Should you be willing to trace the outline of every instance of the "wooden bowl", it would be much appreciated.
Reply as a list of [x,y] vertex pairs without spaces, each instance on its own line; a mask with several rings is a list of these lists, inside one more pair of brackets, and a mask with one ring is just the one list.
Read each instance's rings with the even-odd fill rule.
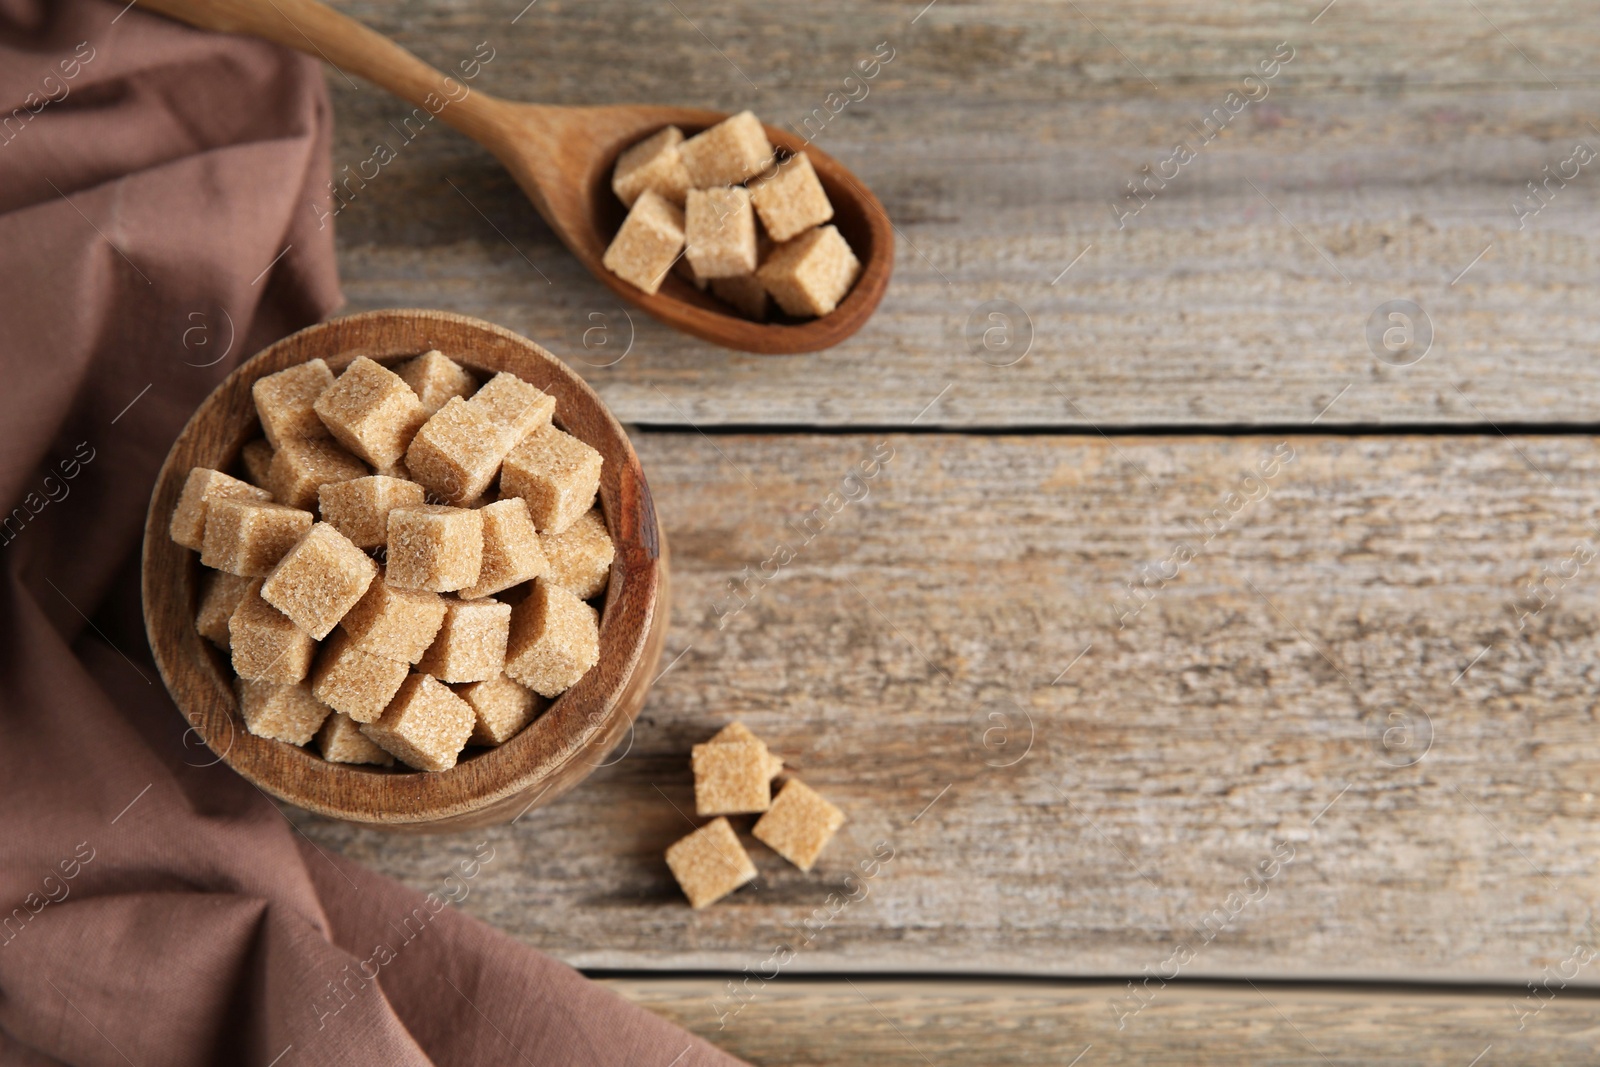
[[[508,330],[464,316],[436,311],[386,310],[340,318],[307,328],[269,347],[234,370],[198,408],[176,440],[160,472],[147,514],[142,573],[145,624],[157,665],[180,712],[217,757],[267,793],[319,815],[396,830],[431,832],[502,823],[565,792],[592,771],[631,728],[659,662],[668,621],[667,553],[647,483],[625,432],[592,389],[544,348]],[[235,471],[242,445],[260,434],[250,387],[260,377],[320,356],[336,373],[358,355],[387,363],[437,347],[482,377],[509,370],[557,398],[556,422],[603,454],[600,500],[617,551],[601,618],[599,663],[514,738],[496,748],[469,750],[453,770],[429,773],[325,762],[315,752],[249,734],[239,714],[229,659],[195,631],[200,570],[197,554],[169,540],[168,525],[188,472],[196,466]]]

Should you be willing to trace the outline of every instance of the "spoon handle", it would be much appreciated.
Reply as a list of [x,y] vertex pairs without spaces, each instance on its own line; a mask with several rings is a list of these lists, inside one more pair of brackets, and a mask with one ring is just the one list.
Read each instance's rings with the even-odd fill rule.
[[469,89],[462,81],[442,73],[383,35],[315,0],[137,0],[139,6],[203,29],[253,35],[325,60],[347,77],[353,73],[430,112],[474,139],[490,139],[502,127],[501,103],[487,94]]

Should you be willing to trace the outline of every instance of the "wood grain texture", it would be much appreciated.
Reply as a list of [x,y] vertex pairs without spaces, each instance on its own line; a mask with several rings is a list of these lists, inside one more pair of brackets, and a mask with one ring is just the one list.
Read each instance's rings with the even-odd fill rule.
[[[971,972],[1073,976],[1138,975],[1189,947],[1183,976],[1532,980],[1599,935],[1586,928],[1595,899],[1596,663],[1600,663],[1600,607],[1593,497],[1600,447],[1578,436],[1194,437],[903,435],[886,439],[894,457],[868,478],[878,438],[854,435],[705,437],[690,432],[642,434],[635,439],[674,549],[675,605],[663,670],[623,757],[557,803],[484,835],[413,842],[304,819],[312,839],[424,889],[484,837],[497,849],[464,907],[493,924],[582,967],[758,969],[781,943],[805,942],[785,972]],[[662,849],[693,826],[689,747],[739,717],[850,819],[808,876],[746,838],[762,878],[709,910],[690,912],[662,863]],[[735,613],[727,585],[788,541],[796,554]],[[1148,576],[1149,601],[1128,617],[1127,586]],[[894,856],[864,880],[860,868],[887,846]]]
[[[865,98],[828,117],[816,141],[878,193],[899,232],[894,282],[874,319],[852,339],[821,355],[773,362],[719,351],[624,309],[561,248],[490,154],[445,128],[402,136],[404,108],[334,75],[336,162],[356,169],[382,142],[396,155],[338,214],[340,268],[352,308],[441,304],[496,321],[536,338],[583,370],[622,419],[659,424],[906,425],[939,395],[918,426],[1073,426],[1364,425],[1600,421],[1599,333],[1589,307],[1600,221],[1600,180],[1587,165],[1520,229],[1512,201],[1584,143],[1600,150],[1600,90],[1588,60],[1600,43],[1600,15],[1571,0],[1539,7],[1429,0],[1400,9],[1366,0],[1342,0],[1313,23],[1324,4],[1254,0],[1221,10],[1188,2],[1072,5],[1022,0],[977,5],[824,3],[786,10],[744,0],[719,5],[411,0],[399,7],[364,0],[339,5],[445,67],[486,41],[497,51],[473,85],[513,98],[568,104],[658,101],[736,110],[750,105],[772,125],[801,129],[881,41],[895,49]],[[1122,229],[1111,206],[1147,164],[1153,167],[1283,41],[1296,50],[1262,101],[1249,105]],[[1378,306],[1399,298],[1420,304],[1433,326],[1433,348],[1413,367],[1386,366],[1370,352],[1365,329]],[[1012,301],[1031,322],[1032,346],[1018,363],[973,348],[968,323],[986,326],[989,300]]]
[[1118,1030],[1110,1005],[1128,994],[1124,983],[1055,985],[1026,982],[922,982],[779,979],[757,994],[725,1027],[718,1027],[718,998],[726,996],[725,981],[714,978],[606,978],[608,987],[758,1066],[829,1067],[870,1063],[888,1067],[1057,1065],[1181,1065],[1405,1063],[1465,1067],[1471,1062],[1538,1065],[1590,1060],[1595,995],[1569,991],[1553,999],[1519,1031],[1512,1009],[1518,993],[1420,991],[1402,988],[1375,989],[1173,986],[1152,995],[1150,1004]]

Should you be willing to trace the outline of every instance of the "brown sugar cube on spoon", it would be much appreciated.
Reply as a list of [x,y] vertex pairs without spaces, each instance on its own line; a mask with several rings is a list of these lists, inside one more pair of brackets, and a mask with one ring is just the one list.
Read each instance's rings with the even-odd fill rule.
[[773,161],[773,149],[760,122],[751,111],[746,110],[729,118],[686,140],[678,148],[689,176],[691,188],[704,188],[739,185],[767,169]]
[[447,602],[434,592],[403,589],[393,586],[381,577],[372,583],[365,595],[341,620],[341,629],[351,637],[355,648],[390,659],[412,664],[420,660],[432,643],[443,622],[447,609]]
[[691,750],[697,814],[704,816],[766,812],[771,804],[767,749],[759,740],[732,740],[695,745]]
[[233,498],[221,498],[212,501],[207,508],[205,534],[202,547],[201,564],[236,575],[264,578],[281,559],[311,528],[315,520],[309,512],[280,504]]
[[281,684],[268,681],[254,681],[238,679],[237,688],[240,711],[248,731],[257,736],[300,746],[309,742],[330,714],[331,709],[314,698],[304,683]]
[[373,475],[344,481],[325,484],[318,489],[319,512],[323,521],[330,524],[357,546],[363,548],[374,548],[386,544],[388,513],[396,508],[421,506],[426,503],[424,488],[413,482],[382,475]]
[[365,736],[406,764],[420,770],[440,772],[452,768],[471,733],[475,721],[473,709],[441,682],[425,674],[411,674],[403,683],[392,701],[378,720],[359,727]]
[[809,871],[818,855],[846,819],[841,811],[797,779],[789,778],[767,812],[753,827],[752,834],[802,870]]
[[654,191],[646,191],[637,199],[602,258],[603,265],[615,274],[648,294],[656,293],[685,246],[684,212]]
[[470,398],[469,403],[487,417],[500,433],[502,442],[507,451],[530,433],[550,423],[556,406],[555,398],[511,373],[501,371]]
[[757,271],[757,278],[786,313],[796,316],[823,316],[833,311],[851,288],[860,270],[860,263],[836,228],[830,225],[808,231],[788,242],[778,245]]
[[573,594],[542,579],[535,580],[531,594],[513,609],[504,673],[543,696],[554,698],[575,684],[599,660],[599,636],[598,613]]
[[606,591],[615,554],[615,548],[607,529],[604,518],[598,508],[591,508],[563,532],[539,538],[547,564],[545,575],[553,583],[567,589],[583,600],[590,600]]
[[314,640],[283,613],[260,597],[260,582],[252,582],[229,621],[231,659],[234,672],[242,679],[290,684],[302,681],[309,671],[316,646]]
[[682,132],[677,126],[668,126],[625,150],[619,157],[613,172],[612,188],[622,202],[630,208],[645,191],[653,191],[670,201],[681,206],[690,187],[690,179],[681,157],[679,149],[684,139]]
[[757,871],[726,818],[719,817],[669,846],[665,854],[667,865],[694,909],[710,905],[756,877]]
[[330,434],[313,407],[323,391],[334,384],[334,377],[324,360],[317,358],[261,378],[252,384],[252,395],[259,420],[268,442],[276,450],[287,440],[321,438]]
[[452,397],[418,430],[406,453],[405,464],[413,479],[438,498],[455,505],[463,505],[482,496],[494,478],[512,442],[505,442],[503,432],[484,409],[458,397]]
[[215,499],[228,498],[245,500],[268,501],[272,500],[270,492],[209,468],[195,467],[189,473],[169,525],[169,533],[172,540],[183,547],[198,551],[203,549],[206,516],[208,502]]
[[532,433],[506,456],[501,471],[501,497],[516,496],[525,501],[535,526],[542,534],[563,532],[594,506],[604,457],[593,447],[551,425]]
[[828,222],[834,216],[833,208],[808,157],[802,152],[785,159],[749,185],[751,202],[768,235],[776,242],[788,241],[811,228]]
[[268,486],[276,502],[308,510],[317,506],[319,489],[325,484],[365,477],[370,473],[365,465],[330,439],[287,439],[275,451],[268,475]]
[[390,766],[394,764],[394,757],[375,744],[360,732],[359,725],[349,716],[336,711],[328,717],[315,737],[323,757],[328,762]]
[[525,501],[517,496],[487,504],[480,509],[483,525],[483,553],[478,579],[472,586],[459,591],[462,600],[479,599],[531,580],[547,572],[548,563]]
[[418,396],[400,376],[365,356],[352,360],[332,386],[323,391],[314,404],[314,410],[335,439],[358,458],[376,467],[386,467],[402,458],[411,439],[428,417]]
[[741,187],[695,189],[688,194],[685,225],[686,257],[697,276],[707,279],[725,278],[752,274],[758,266],[755,219],[749,192]]
[[282,559],[265,580],[261,591],[263,599],[281,611],[315,639],[323,639],[362,597],[378,573],[377,566],[370,557],[328,523],[317,523]]
[[470,397],[478,385],[471,374],[454,361],[437,350],[431,350],[396,366],[395,371],[417,396],[427,416],[431,417],[453,396]]
[[469,741],[473,744],[492,746],[503,744],[530,722],[540,710],[541,698],[504,674],[499,674],[490,679],[452,687],[457,694],[474,708],[475,724]]
[[387,579],[390,584],[403,588],[442,592],[466,588],[477,581],[482,562],[483,522],[481,514],[475,510],[437,505],[420,506],[390,511],[387,535]]
[[449,683],[466,683],[483,681],[503,674],[513,606],[488,598],[476,600],[446,601],[446,617],[433,643],[417,665],[417,670]]
[[357,722],[377,721],[411,671],[407,663],[371,654],[355,647],[348,634],[341,631],[322,649],[311,676],[312,694],[319,700]]

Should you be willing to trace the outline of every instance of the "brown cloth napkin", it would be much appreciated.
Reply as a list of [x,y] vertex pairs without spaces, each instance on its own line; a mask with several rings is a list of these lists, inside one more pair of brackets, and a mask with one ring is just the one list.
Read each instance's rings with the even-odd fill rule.
[[669,1067],[737,1062],[447,904],[494,853],[463,836],[464,866],[443,870],[434,896],[408,890],[316,848],[260,793],[226,768],[185,728],[150,661],[139,610],[138,557],[144,513],[158,465],[187,416],[231,367],[269,341],[322,317],[339,303],[331,235],[309,206],[328,181],[330,112],[318,64],[257,41],[202,33],[104,0],[0,0],[0,530],[0,1062],[113,1065],[268,1064],[633,1064]]

